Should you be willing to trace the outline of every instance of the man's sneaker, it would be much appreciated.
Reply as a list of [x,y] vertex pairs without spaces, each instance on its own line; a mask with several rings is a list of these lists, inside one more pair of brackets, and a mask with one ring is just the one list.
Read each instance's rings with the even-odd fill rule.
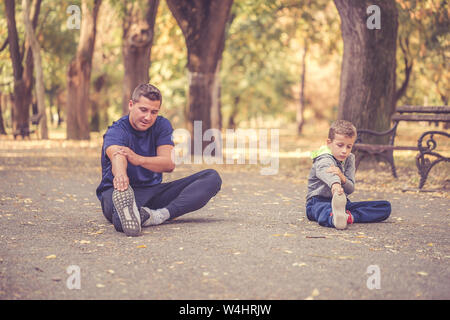
[[346,228],[347,226],[347,221],[348,217],[345,209],[347,200],[345,194],[340,194],[336,193],[333,195],[332,202],[332,211],[333,223],[336,229],[340,229],[341,230]]
[[136,204],[133,189],[129,186],[125,191],[119,191],[115,189],[112,194],[112,198],[114,206],[118,214],[122,227],[124,233],[128,236],[138,236],[141,231],[141,219],[139,211]]
[[162,208],[153,210],[146,207],[141,207],[140,212],[141,219],[141,223],[142,227],[145,227],[159,225],[163,223],[170,218],[170,214],[167,208]]
[[140,207],[142,208],[139,210],[141,221],[141,226],[145,226],[145,222],[150,218],[150,214],[146,209],[145,211],[144,207]]

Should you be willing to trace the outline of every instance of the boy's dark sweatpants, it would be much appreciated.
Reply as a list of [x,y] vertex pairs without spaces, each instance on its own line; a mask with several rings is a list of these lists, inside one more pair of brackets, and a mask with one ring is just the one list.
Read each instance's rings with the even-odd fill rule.
[[[139,210],[142,206],[154,209],[167,208],[170,214],[170,219],[178,217],[182,215],[199,209],[206,205],[211,198],[217,194],[221,187],[222,181],[218,173],[212,169],[207,169],[181,179],[148,187],[133,187],[136,203]],[[102,211],[107,220],[113,223],[115,227],[119,232],[122,228],[118,215],[113,209],[112,194],[114,187],[103,191],[101,198]]]
[[[370,201],[352,202],[347,199],[346,210],[349,210],[353,217],[355,223],[363,223],[380,222],[385,220],[390,216],[391,210],[391,204],[387,201],[383,200],[377,201]],[[316,221],[322,226],[329,227],[334,227],[331,214],[332,210],[331,203],[332,199],[318,196],[316,196],[309,199],[306,204],[306,214],[309,220]]]

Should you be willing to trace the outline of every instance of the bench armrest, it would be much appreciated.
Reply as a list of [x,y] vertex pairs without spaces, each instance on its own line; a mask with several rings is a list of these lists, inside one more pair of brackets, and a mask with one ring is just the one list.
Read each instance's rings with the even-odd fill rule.
[[356,143],[363,143],[362,139],[361,134],[367,134],[375,136],[380,136],[391,135],[390,139],[389,140],[389,144],[393,146],[396,132],[396,130],[399,122],[395,122],[394,126],[388,130],[380,132],[375,131],[367,129],[361,129],[357,130],[357,138],[355,142]]
[[434,140],[434,135],[442,135],[448,138],[450,138],[450,134],[447,133],[442,131],[427,131],[422,134],[418,140],[418,146],[419,150],[423,152],[425,151],[430,152],[437,148],[437,143],[435,139]]

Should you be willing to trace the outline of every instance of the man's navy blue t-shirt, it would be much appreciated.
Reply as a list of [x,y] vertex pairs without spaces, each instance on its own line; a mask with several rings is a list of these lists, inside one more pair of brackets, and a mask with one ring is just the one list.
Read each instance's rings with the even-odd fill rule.
[[[103,144],[101,157],[102,173],[102,180],[96,191],[97,196],[101,202],[101,192],[113,187],[112,163],[106,153],[106,149],[112,145],[126,146],[133,150],[136,154],[149,157],[157,155],[156,151],[158,146],[165,145],[174,145],[172,138],[173,129],[169,120],[159,115],[154,124],[148,129],[144,131],[135,130],[130,124],[128,114],[111,125],[103,136]],[[132,187],[143,187],[155,185],[162,182],[162,173],[153,172],[140,166],[135,166],[128,162],[127,167],[127,174],[129,178],[129,182]]]

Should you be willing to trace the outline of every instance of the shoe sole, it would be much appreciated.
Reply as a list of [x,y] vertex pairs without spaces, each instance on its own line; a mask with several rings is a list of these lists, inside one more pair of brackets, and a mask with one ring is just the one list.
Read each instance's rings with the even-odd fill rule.
[[343,194],[341,195],[335,194],[332,199],[332,207],[333,219],[333,223],[336,229],[340,229],[341,230],[346,228],[347,226],[347,220],[348,218],[345,209],[347,200],[345,195]]
[[130,185],[125,191],[114,190],[112,197],[114,206],[118,214],[124,233],[128,236],[138,236],[141,231],[141,223],[140,214],[135,201],[134,193]]

